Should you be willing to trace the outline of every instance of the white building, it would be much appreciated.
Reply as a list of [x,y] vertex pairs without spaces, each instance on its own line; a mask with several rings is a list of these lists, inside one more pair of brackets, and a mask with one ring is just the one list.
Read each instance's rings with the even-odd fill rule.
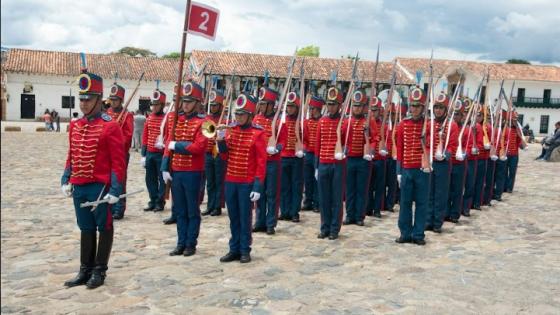
[[[490,100],[497,99],[501,81],[504,80],[504,88],[508,97],[514,80],[513,99],[523,125],[528,124],[537,136],[553,133],[555,122],[560,121],[560,68],[555,66],[517,65],[465,61],[433,60],[433,76],[438,82],[437,88],[451,93],[460,78],[464,83],[463,93],[472,98],[486,71],[490,73],[489,87],[485,82],[482,91],[483,97],[487,92]],[[80,56],[76,53],[30,50],[24,49],[2,49],[2,120],[38,119],[46,109],[56,109],[62,117],[70,117],[69,99],[74,99],[78,92],[76,80],[80,70]],[[132,92],[141,73],[145,72],[144,80],[128,109],[133,110],[147,107],[149,97],[156,86],[156,80],[160,80],[160,89],[167,94],[170,102],[178,70],[178,60],[147,57],[132,57],[116,54],[86,54],[89,71],[103,76],[106,97],[117,72],[119,84],[125,86],[127,97]],[[264,73],[268,70],[271,87],[279,86],[285,79],[290,56],[284,56],[227,52],[193,51],[189,62],[185,62],[185,68],[201,69],[206,63],[205,73],[210,73],[218,78],[218,87],[222,89],[235,71],[237,78],[234,90],[239,91],[247,81],[254,82],[253,86],[262,85]],[[337,70],[339,86],[344,89],[350,79],[353,60],[305,57],[305,80],[313,79],[318,94],[324,93],[333,70]],[[404,97],[408,89],[417,83],[417,72],[421,72],[420,87],[426,87],[429,80],[429,59],[398,57],[396,69],[396,80]],[[357,73],[364,89],[370,90],[375,62],[360,60]],[[386,87],[391,77],[393,62],[380,62],[377,75],[378,91]],[[297,59],[293,77],[298,78],[302,58]]]

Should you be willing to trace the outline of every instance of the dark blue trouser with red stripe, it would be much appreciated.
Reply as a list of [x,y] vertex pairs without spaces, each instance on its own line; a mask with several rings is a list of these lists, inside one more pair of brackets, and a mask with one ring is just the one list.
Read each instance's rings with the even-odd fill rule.
[[[424,233],[426,222],[428,202],[430,175],[419,169],[409,169],[403,168],[401,171],[400,212],[399,210],[398,226],[402,237],[408,240],[423,240],[425,236]],[[413,223],[412,205],[413,201],[415,205],[414,218]]]
[[490,205],[490,203],[493,197],[494,183],[495,169],[496,161],[493,161],[490,157],[487,161],[486,173],[485,180],[485,184],[483,196],[483,200],[482,205]]
[[367,182],[369,179],[369,162],[361,157],[349,157],[347,161],[346,184],[346,214],[347,220],[355,222],[363,219],[365,215],[367,198]]
[[283,157],[281,162],[282,166],[281,185],[281,205],[280,207],[282,215],[292,218],[298,217],[301,206],[303,187],[303,167],[304,163],[303,158],[293,157]]
[[306,152],[304,159],[304,175],[305,197],[303,203],[305,208],[319,209],[319,201],[318,186],[317,181],[315,178],[315,154],[311,152]]
[[77,185],[73,185],[73,199],[78,226],[82,232],[108,231],[113,230],[113,222],[111,210],[111,205],[104,203],[98,205],[93,212],[91,207],[80,208],[80,203],[96,201],[102,199],[109,190],[110,189],[101,183],[89,183],[91,184]]
[[495,181],[494,194],[493,199],[500,199],[505,188],[506,176],[506,171],[507,161],[503,161],[499,159],[499,160],[496,161],[495,174],[495,178],[494,183]]
[[215,158],[211,153],[206,153],[205,158],[205,175],[206,179],[207,199],[207,208],[212,210],[215,209],[222,208],[223,200],[223,187],[225,172],[225,167],[226,163],[218,154]]
[[[112,214],[116,214],[119,213],[124,215],[124,214],[126,210],[126,198],[121,198],[118,202],[111,207]],[[126,194],[127,190],[126,191],[127,183],[127,174],[128,166],[130,158],[130,155],[127,148],[126,153],[125,166],[125,170],[123,182],[123,189],[122,194]]]
[[441,228],[448,204],[449,186],[450,175],[449,173],[451,165],[450,161],[442,161],[433,161],[433,171],[430,175],[430,191],[428,203],[427,220],[426,225],[435,228]]
[[506,162],[506,180],[504,190],[509,191],[509,192],[513,191],[515,180],[517,169],[519,158],[517,155],[508,155],[508,158]]
[[[229,243],[230,252],[236,254],[249,254],[251,250],[252,236],[251,234],[252,230],[252,204],[250,200],[250,194],[254,184],[236,183],[225,181],[225,196],[230,224],[231,237]],[[260,199],[264,199],[262,195]]]
[[487,167],[487,159],[481,159],[477,161],[477,174],[476,176],[474,189],[473,206],[474,208],[478,208],[481,206],[482,198],[483,198],[484,182],[486,177]]
[[450,186],[447,211],[446,217],[454,219],[459,219],[461,215],[462,205],[462,201],[464,184],[465,168],[465,162],[461,162],[460,164],[453,164],[452,167],[450,181]]
[[386,187],[385,182],[386,184],[386,159],[382,160],[377,160],[373,161],[374,165],[373,173],[374,181],[373,179],[374,187],[373,186],[374,195],[373,200],[371,198],[372,196],[370,195],[370,201],[374,201],[373,202],[373,211],[378,214],[382,210],[384,210],[385,205]]
[[386,182],[387,192],[385,200],[385,204],[384,209],[393,209],[396,199],[397,191],[398,184],[397,186],[396,164],[396,160],[389,157],[386,161]]
[[466,163],[466,168],[465,183],[462,208],[462,213],[466,214],[470,214],[470,209],[471,209],[474,196],[474,192],[475,182],[477,170],[477,160],[468,160]]
[[171,183],[171,189],[173,201],[173,205],[175,209],[177,221],[177,232],[178,238],[177,243],[177,247],[196,248],[198,235],[199,235],[201,219],[199,204],[200,185],[202,178],[202,172],[198,171],[177,171],[172,173],[173,179]]
[[335,163],[331,164],[323,163],[319,163],[318,170],[318,176],[319,196],[321,208],[321,224],[320,231],[324,234],[338,234],[340,231],[343,212],[342,205],[342,199],[344,180],[344,163]]
[[256,212],[257,216],[256,220],[255,227],[260,228],[266,227],[271,228],[276,227],[277,223],[278,213],[280,201],[281,168],[281,161],[272,161],[267,161],[267,166],[264,187],[265,194],[261,196],[257,203],[257,208]]
[[165,183],[162,176],[161,167],[163,153],[155,152],[146,152],[146,156],[145,165],[146,171],[145,180],[149,195],[150,199],[150,205],[156,206],[159,203],[164,204]]

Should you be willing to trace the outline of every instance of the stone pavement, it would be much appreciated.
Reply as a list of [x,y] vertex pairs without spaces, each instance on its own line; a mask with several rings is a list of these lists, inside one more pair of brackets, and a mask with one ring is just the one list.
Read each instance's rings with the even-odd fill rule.
[[[84,286],[66,289],[62,283],[75,275],[79,264],[79,231],[76,225],[71,199],[61,197],[60,178],[65,159],[67,140],[65,133],[2,133],[1,158],[1,313],[105,314],[381,314],[558,314],[560,310],[560,204],[560,164],[533,161],[540,151],[540,145],[532,145],[529,151],[521,153],[518,179],[513,194],[505,194],[504,201],[471,213],[471,218],[462,218],[459,225],[445,224],[443,235],[427,232],[427,246],[395,244],[397,213],[385,213],[381,220],[368,217],[365,227],[344,226],[339,241],[317,240],[319,214],[302,212],[302,222],[298,224],[281,221],[274,236],[254,234],[253,262],[244,266],[236,262],[225,264],[219,263],[218,258],[227,252],[229,230],[227,216],[204,217],[196,256],[190,257],[171,257],[167,254],[175,245],[175,226],[165,226],[160,222],[170,213],[145,213],[140,209],[145,205],[147,192],[130,198],[125,219],[115,223],[115,242],[105,286],[89,291]],[[132,151],[128,190],[142,189],[144,173],[139,163],[139,154]]]

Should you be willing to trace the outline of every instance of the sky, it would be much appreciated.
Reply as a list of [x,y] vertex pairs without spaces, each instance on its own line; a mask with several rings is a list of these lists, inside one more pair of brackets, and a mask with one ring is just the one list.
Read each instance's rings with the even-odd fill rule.
[[[439,0],[247,0],[200,0],[204,4],[220,9],[220,17],[216,40],[188,35],[187,52],[196,49],[289,55],[298,47],[313,45],[320,47],[320,56],[334,58],[360,53],[360,57],[374,61],[378,42],[381,46],[380,59],[388,61],[395,57],[429,57],[432,48],[436,59],[503,61],[511,58],[524,59],[537,63],[560,65],[560,0],[477,0],[461,1]],[[107,0],[85,1],[57,0],[2,0],[1,5],[1,43],[2,47],[94,53],[110,53],[126,46],[146,48],[160,55],[180,51],[182,28],[186,1],[170,0]]]

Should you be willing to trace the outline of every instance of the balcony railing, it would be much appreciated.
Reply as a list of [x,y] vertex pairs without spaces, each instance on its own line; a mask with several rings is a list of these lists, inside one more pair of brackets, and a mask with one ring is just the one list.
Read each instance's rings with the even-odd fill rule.
[[513,97],[512,100],[515,106],[520,107],[531,107],[535,108],[539,107],[546,108],[560,108],[560,98],[543,98],[525,97],[521,98]]

